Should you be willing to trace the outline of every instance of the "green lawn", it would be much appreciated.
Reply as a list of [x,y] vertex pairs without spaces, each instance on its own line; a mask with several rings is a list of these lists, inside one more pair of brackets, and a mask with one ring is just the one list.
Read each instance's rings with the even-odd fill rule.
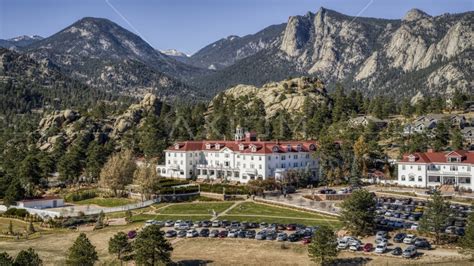
[[162,214],[195,214],[208,215],[212,215],[212,210],[218,213],[220,213],[227,209],[235,203],[233,202],[200,202],[198,203],[186,203],[174,204],[170,205],[163,209],[157,210],[157,213]]
[[188,220],[197,221],[210,220],[212,216],[208,215],[188,215],[184,214],[178,215],[163,215],[159,214],[155,215],[147,214],[137,214],[139,215],[134,215],[131,219],[131,221],[136,222],[143,222],[147,220],[159,220],[163,221],[170,220],[176,221],[177,220]]
[[301,218],[331,219],[336,220],[337,218],[325,215],[295,210],[288,208],[273,206],[269,206],[269,205],[250,202],[243,202],[231,210],[226,214],[231,215],[237,215],[237,216],[242,214],[247,215],[272,216],[290,217]]
[[13,229],[16,232],[23,232],[25,231],[28,224],[27,222],[23,222],[15,219],[3,218],[0,217],[0,233],[4,233],[8,232],[9,225],[10,221],[12,221]]
[[85,205],[93,204],[104,207],[115,207],[137,202],[137,200],[130,199],[126,198],[90,198],[92,199],[88,199],[74,202],[74,204]]
[[335,229],[338,229],[342,227],[341,221],[336,220],[332,217],[328,217],[328,220],[321,219],[321,220],[300,219],[288,218],[282,218],[260,217],[257,216],[253,217],[246,216],[230,215],[224,215],[218,218],[221,220],[236,221],[241,221],[261,223],[262,222],[271,223],[288,224],[292,223],[299,224],[303,224],[309,226],[313,226],[326,225],[331,227]]

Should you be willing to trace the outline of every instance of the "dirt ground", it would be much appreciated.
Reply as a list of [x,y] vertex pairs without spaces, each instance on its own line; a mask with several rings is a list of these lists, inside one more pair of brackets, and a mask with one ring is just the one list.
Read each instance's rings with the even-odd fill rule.
[[[192,239],[178,239],[172,240],[174,248],[172,259],[182,265],[201,265],[206,264],[217,265],[314,265],[308,258],[306,247],[300,243],[282,243],[274,241],[261,241],[245,239],[213,239],[196,238]],[[31,247],[37,250],[46,265],[64,265],[66,253],[79,233],[75,232],[62,232],[44,235],[37,239],[26,241],[0,240],[0,250],[15,255],[19,250]],[[397,257],[370,255],[360,252],[356,253],[344,252],[340,253],[341,265],[358,265],[365,264],[369,265],[414,264],[459,265],[470,265],[469,263],[460,261],[464,258],[458,254],[456,250],[437,249],[414,260],[405,260]],[[137,224],[124,226],[113,226],[97,231],[85,232],[97,250],[100,260],[99,265],[118,265],[117,261],[107,251],[109,238],[119,231],[127,231],[136,228]]]

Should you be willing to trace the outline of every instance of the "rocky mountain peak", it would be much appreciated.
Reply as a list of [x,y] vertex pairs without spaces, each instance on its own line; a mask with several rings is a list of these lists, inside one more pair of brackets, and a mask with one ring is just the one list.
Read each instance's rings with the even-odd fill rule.
[[423,11],[419,9],[413,8],[407,12],[403,18],[403,21],[409,21],[407,22],[419,20],[425,18],[430,18],[431,16]]

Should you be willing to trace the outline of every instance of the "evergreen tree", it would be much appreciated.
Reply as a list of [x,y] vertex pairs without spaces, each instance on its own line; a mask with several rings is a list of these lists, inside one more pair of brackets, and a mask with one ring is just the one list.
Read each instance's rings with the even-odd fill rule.
[[158,118],[154,115],[150,115],[145,118],[145,122],[139,131],[139,147],[143,152],[146,158],[163,157],[163,150],[167,148],[168,144],[168,137],[167,133],[163,130],[163,126],[159,124]]
[[324,265],[330,261],[330,259],[337,257],[339,251],[337,248],[337,238],[335,233],[332,229],[325,225],[321,225],[316,231],[311,242],[308,247],[308,252],[311,260],[322,265]]
[[27,232],[30,234],[32,234],[36,232],[36,230],[32,222],[31,221],[28,225]]
[[76,239],[72,246],[69,248],[67,257],[66,264],[76,266],[93,266],[96,261],[98,261],[98,256],[94,246],[90,242],[86,235],[82,232]]
[[129,254],[132,250],[131,244],[128,241],[128,237],[126,233],[122,232],[119,232],[113,236],[109,241],[108,251],[112,254],[116,254],[118,260],[122,261],[124,256],[125,255]]
[[33,196],[34,192],[33,187],[39,183],[41,176],[41,170],[37,159],[35,155],[30,153],[22,161],[19,168],[19,177],[23,185],[23,186],[27,188],[26,192],[28,196]]
[[3,266],[9,266],[13,265],[14,260],[13,259],[8,253],[4,252],[0,252],[0,265]]
[[86,156],[87,156],[86,163],[86,176],[87,176],[89,180],[93,181],[98,179],[100,174],[101,169],[108,155],[106,149],[96,141],[92,141],[88,146]]
[[427,204],[424,212],[422,217],[419,222],[420,230],[425,232],[434,233],[435,235],[435,240],[436,244],[440,244],[439,243],[441,236],[445,229],[445,225],[449,216],[451,212],[450,206],[449,202],[445,200],[439,191],[435,191],[430,197],[430,199]]
[[6,206],[10,206],[14,204],[15,204],[16,201],[23,199],[25,195],[25,191],[23,187],[21,185],[19,180],[18,179],[14,179],[10,184],[7,190],[3,199],[3,201]]
[[449,132],[449,127],[444,121],[440,121],[436,126],[434,130],[434,137],[433,141],[434,149],[437,151],[439,151],[448,144],[449,138],[450,137]]
[[350,179],[349,181],[350,181],[351,186],[355,187],[359,185],[360,183],[361,172],[359,166],[360,164],[356,158],[354,156],[352,163]]
[[173,248],[169,242],[165,239],[163,230],[161,232],[159,225],[152,225],[144,228],[138,235],[133,243],[134,257],[137,264],[142,265],[149,265],[151,266],[159,264],[166,264],[171,262],[171,252]]
[[463,149],[463,137],[461,131],[457,128],[455,128],[452,133],[451,136],[451,147],[454,151],[455,150]]
[[460,240],[460,245],[462,249],[461,252],[465,254],[470,256],[472,261],[474,261],[474,212],[471,212],[468,217],[467,224],[465,228],[465,234]]
[[364,189],[353,191],[350,197],[346,198],[341,205],[341,214],[339,218],[343,223],[345,228],[355,235],[368,235],[372,233],[375,229],[375,221],[374,223],[376,204],[375,195],[372,193]]
[[26,249],[28,250],[22,250],[18,253],[16,257],[13,265],[16,266],[39,266],[43,265],[43,263],[41,259],[34,249],[30,248]]

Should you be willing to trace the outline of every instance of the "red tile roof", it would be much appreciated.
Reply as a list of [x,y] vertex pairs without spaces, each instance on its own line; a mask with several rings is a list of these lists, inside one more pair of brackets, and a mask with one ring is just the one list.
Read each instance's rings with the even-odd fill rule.
[[461,163],[474,164],[474,152],[470,151],[460,150],[455,151],[443,152],[435,152],[429,151],[424,153],[418,152],[403,155],[403,159],[399,162],[411,162],[409,159],[410,155],[415,157],[414,163],[448,163],[447,158],[450,157],[461,157]]
[[[317,146],[317,141],[223,141],[219,140],[215,141],[209,140],[204,140],[202,141],[190,141],[178,142],[168,148],[166,151],[189,151],[212,150],[216,150],[216,144],[220,144],[219,150],[224,148],[228,148],[233,151],[237,151],[241,153],[267,154],[272,153],[274,148],[279,149],[275,152],[282,153],[288,152],[287,147],[289,144],[292,152],[297,152],[297,145],[300,144],[301,146],[300,152],[305,152],[312,151],[311,145],[314,145],[315,150]],[[207,143],[211,145],[210,149],[206,148]],[[252,153],[252,147],[255,147],[256,151]],[[239,145],[243,145],[243,150],[240,149]]]

